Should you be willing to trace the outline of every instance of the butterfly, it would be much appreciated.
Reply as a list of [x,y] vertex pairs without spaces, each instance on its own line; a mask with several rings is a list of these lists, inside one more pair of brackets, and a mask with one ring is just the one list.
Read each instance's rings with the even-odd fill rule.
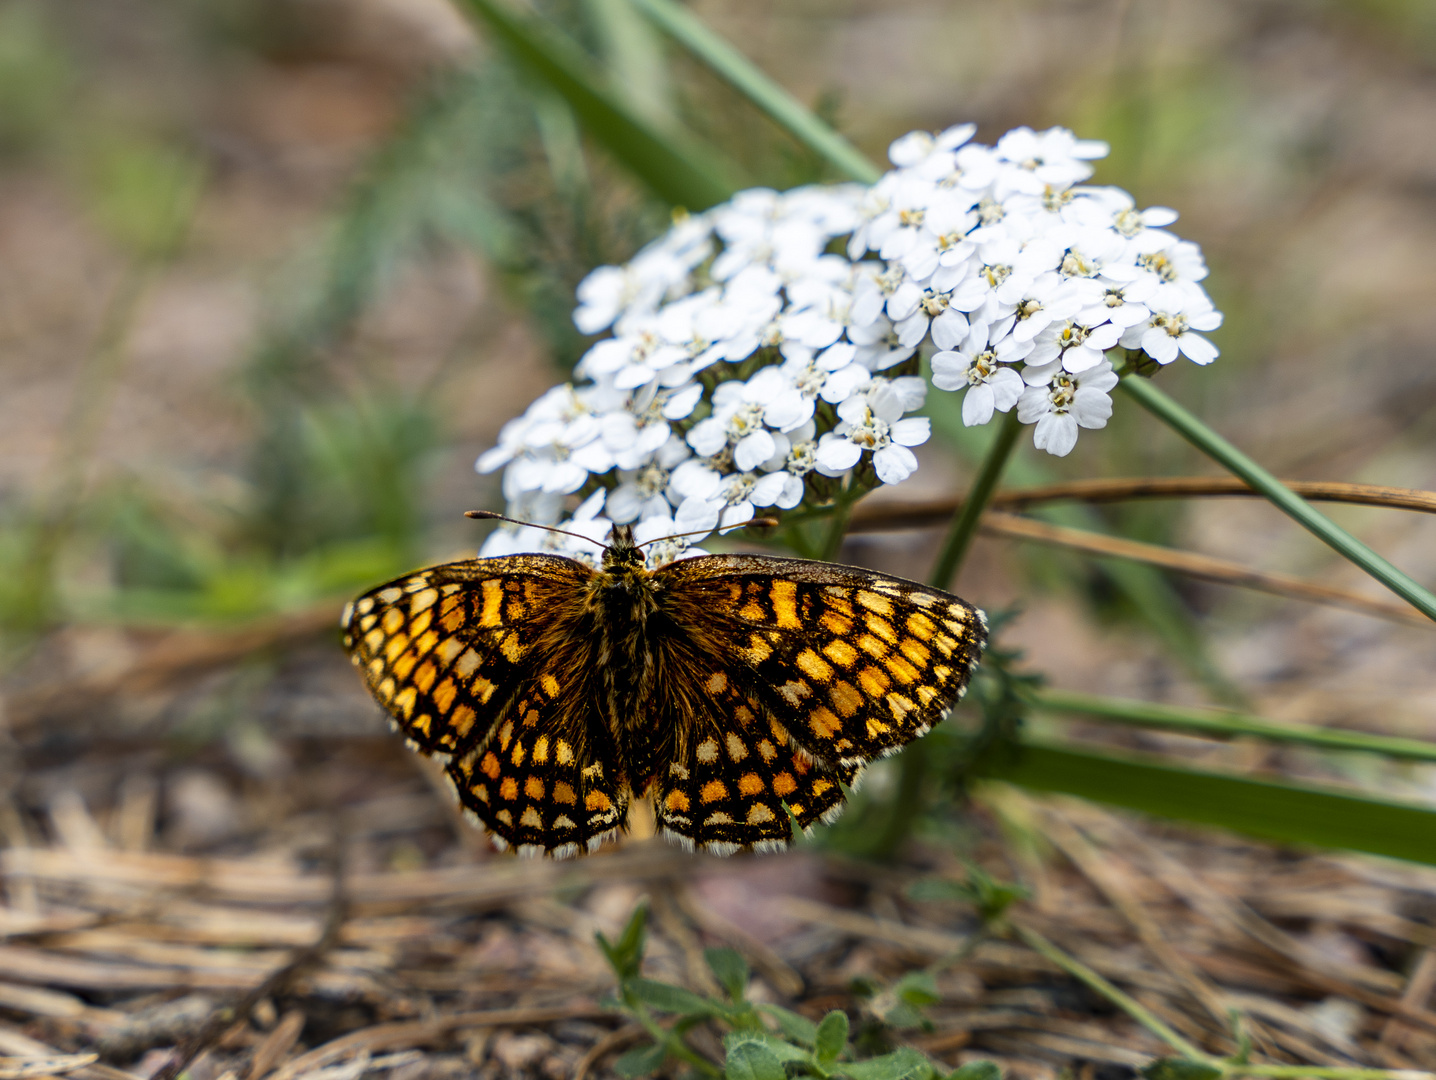
[[628,526],[615,526],[598,568],[557,555],[525,554],[467,560],[427,568],[373,589],[345,607],[344,645],[376,698],[413,749],[440,762],[466,814],[488,830],[498,847],[562,858],[593,850],[626,828],[631,799],[650,796],[659,832],[686,846],[718,854],[783,848],[794,833],[836,818],[865,767],[924,734],[962,697],[987,637],[982,611],[941,590],[877,572],[822,562],[749,554],[698,555],[649,570]]

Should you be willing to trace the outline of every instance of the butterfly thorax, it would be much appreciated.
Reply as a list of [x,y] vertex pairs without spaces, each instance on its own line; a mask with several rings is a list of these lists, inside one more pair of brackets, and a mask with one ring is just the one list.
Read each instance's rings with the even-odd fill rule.
[[[588,583],[585,607],[594,616],[590,624],[596,636],[597,673],[608,726],[618,743],[630,748],[628,760],[649,758],[650,752],[637,752],[663,740],[652,729],[657,663],[650,635],[658,630],[659,591],[655,575],[646,568],[643,553],[634,543],[628,526],[615,526],[612,544],[605,550],[602,566]],[[641,774],[628,779],[640,789],[647,776]]]

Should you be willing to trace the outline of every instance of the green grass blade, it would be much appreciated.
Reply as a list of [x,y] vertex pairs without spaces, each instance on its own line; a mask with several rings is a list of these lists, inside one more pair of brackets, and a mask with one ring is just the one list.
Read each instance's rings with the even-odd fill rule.
[[1250,737],[1269,742],[1303,745],[1326,750],[1367,752],[1399,760],[1436,762],[1436,743],[1353,731],[1274,721],[1260,717],[1233,712],[1188,708],[1056,690],[1041,690],[1036,693],[1033,703],[1036,709],[1064,713],[1077,713],[1129,725],[1220,737]]
[[[1241,704],[1241,694],[1211,659],[1205,641],[1178,593],[1160,571],[1142,564],[1104,558],[1093,563],[1131,607],[1134,613],[1156,633],[1171,655],[1206,687],[1216,701],[1231,705]],[[969,428],[961,422],[961,399],[955,395],[930,393],[922,413],[930,418],[935,434],[967,462],[975,464],[983,460],[997,434],[996,425]],[[1036,507],[1032,515],[1053,523],[1092,530],[1108,528],[1093,507],[1077,504]],[[1056,481],[1059,475],[1029,453],[1013,453],[1003,476],[1015,486],[1035,486]]]
[[694,55],[743,94],[802,143],[821,156],[842,174],[856,181],[872,184],[881,176],[883,171],[840,134],[816,116],[786,90],[684,8],[669,0],[631,0],[635,5]]
[[1008,761],[995,762],[986,775],[1035,790],[1065,793],[1158,816],[1216,826],[1268,840],[1349,850],[1436,865],[1436,809],[1295,782],[1257,779],[1178,767],[1105,752],[1068,747],[1035,740],[1023,740]]
[[527,70],[545,82],[566,100],[585,129],[662,198],[674,205],[698,211],[726,200],[739,186],[730,164],[712,159],[707,152],[684,144],[671,135],[661,134],[618,102],[601,84],[589,60],[578,47],[545,24],[512,11],[502,0],[467,0],[468,7],[478,15],[495,37]]
[[1128,374],[1121,381],[1119,387],[1202,451],[1241,478],[1275,505],[1334,549],[1430,618],[1436,621],[1436,596],[1315,509],[1267,471],[1145,378]]

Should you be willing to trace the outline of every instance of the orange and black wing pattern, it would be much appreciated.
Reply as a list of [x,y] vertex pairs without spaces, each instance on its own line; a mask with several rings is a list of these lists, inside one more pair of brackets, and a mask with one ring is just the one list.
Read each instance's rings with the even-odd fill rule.
[[[842,808],[843,794],[837,782],[854,783],[865,764],[896,751],[939,723],[964,692],[987,637],[981,611],[944,592],[888,575],[831,564],[757,556],[732,555],[694,558],[658,570],[675,621],[723,663],[715,665],[743,699],[713,702],[731,718],[717,740],[721,751],[730,733],[743,741],[747,761],[762,760],[770,775],[754,770],[765,783],[762,799],[776,795],[801,826],[832,818]],[[737,755],[717,758],[737,768]],[[754,713],[756,727],[743,722],[748,711]]]
[[347,607],[342,620],[345,647],[375,696],[413,748],[442,761],[462,806],[504,843],[527,853],[571,854],[595,845],[623,824],[627,801],[617,785],[618,770],[593,708],[593,664],[581,653],[592,641],[579,624],[579,596],[593,572],[576,561],[544,555],[519,555],[435,566],[371,590]]

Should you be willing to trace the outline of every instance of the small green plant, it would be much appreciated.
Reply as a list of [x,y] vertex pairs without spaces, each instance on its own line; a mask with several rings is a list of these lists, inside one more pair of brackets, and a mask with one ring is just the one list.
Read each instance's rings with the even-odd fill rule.
[[[674,1061],[686,1064],[699,1075],[734,1080],[785,1080],[789,1077],[841,1077],[862,1080],[999,1080],[1001,1071],[989,1061],[972,1062],[951,1073],[914,1048],[904,1046],[861,1059],[851,1035],[848,1015],[839,1010],[830,1011],[817,1023],[789,1009],[747,999],[749,968],[743,957],[731,949],[707,949],[704,956],[724,996],[708,996],[642,976],[648,908],[641,902],[616,942],[598,933],[597,941],[618,979],[618,995],[606,1004],[641,1024],[650,1040],[624,1054],[613,1064],[614,1071],[625,1077],[649,1076]],[[931,972],[910,972],[888,988],[873,986],[873,1011],[892,1031],[927,1026],[921,1008],[940,1000]],[[724,1059],[721,1064],[694,1047],[688,1034],[706,1023],[721,1030]],[[888,1040],[864,1038],[863,1044]],[[672,1017],[665,1027],[658,1017]]]

